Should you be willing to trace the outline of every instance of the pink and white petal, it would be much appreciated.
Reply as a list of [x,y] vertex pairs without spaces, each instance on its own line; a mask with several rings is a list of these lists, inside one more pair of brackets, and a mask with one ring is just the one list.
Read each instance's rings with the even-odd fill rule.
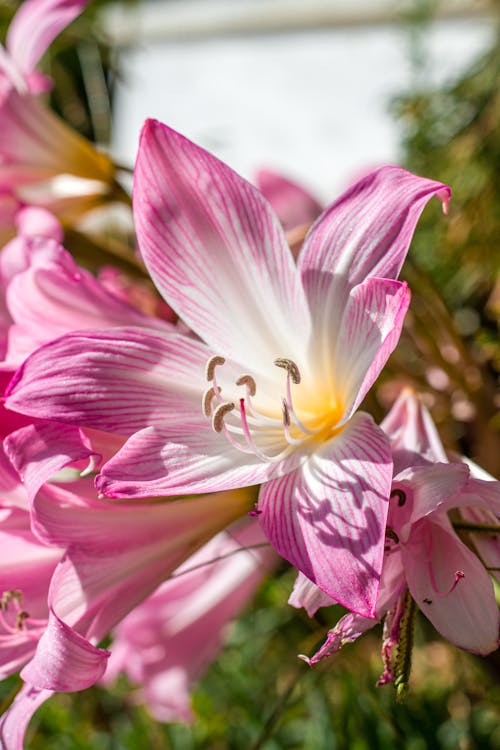
[[169,496],[174,495],[218,491],[258,484],[294,469],[302,458],[295,452],[287,459],[277,464],[264,461],[253,453],[244,453],[233,447],[223,434],[214,432],[205,418],[186,420],[172,428],[150,427],[138,432],[129,438],[121,450],[105,464],[96,480],[96,488],[107,497],[143,497],[163,495]]
[[7,305],[15,325],[10,329],[7,359],[11,362],[21,363],[34,349],[51,340],[76,330],[93,328],[100,329],[124,326],[142,326],[164,332],[174,330],[170,324],[154,317],[144,315],[106,290],[92,275],[83,269],[79,269],[62,247],[58,258],[46,258],[38,252],[32,257],[30,267],[22,273],[18,273],[10,283],[7,292]]
[[65,27],[69,25],[82,11],[87,4],[89,0],[25,0],[12,20],[7,34],[6,47],[10,55],[23,73],[28,74],[34,71],[36,65],[51,43]]
[[302,573],[299,572],[295,581],[293,590],[288,600],[288,604],[296,608],[304,608],[309,617],[313,617],[317,610],[321,608],[335,605],[337,602],[326,594],[315,584]]
[[99,463],[100,457],[92,448],[88,439],[77,427],[49,422],[44,424],[30,425],[10,434],[4,442],[6,452],[22,480],[31,501],[42,485],[68,464],[79,461],[88,461],[93,468]]
[[322,446],[297,470],[280,479],[270,481],[262,487],[259,501],[260,523],[275,549],[333,599],[354,612],[366,617],[374,617],[383,558],[384,536],[392,474],[392,462],[387,438],[368,415],[360,412],[353,417],[338,434]]
[[[298,260],[298,266],[302,276],[315,321],[327,323],[338,320],[346,302],[350,289],[371,276],[397,278],[406,255],[417,221],[428,200],[436,194],[446,208],[450,195],[450,188],[440,183],[419,177],[397,167],[388,166],[372,172],[351,187],[320,216],[309,232]],[[326,313],[322,312],[327,295],[333,301]]]
[[[418,605],[442,636],[455,645],[471,652],[485,655],[497,649],[499,642],[500,616],[491,579],[481,562],[460,540],[453,531],[446,517],[437,524],[435,516],[432,521],[423,519],[412,534],[411,542],[403,547],[402,554],[409,590]],[[421,553],[427,548],[427,557]]]
[[445,512],[460,505],[458,493],[468,484],[469,470],[465,464],[459,463],[437,463],[430,466],[418,466],[407,469],[394,477],[393,487],[403,489],[409,488],[412,496],[412,501],[409,515],[406,522],[410,527],[419,520],[436,512]]
[[161,123],[149,119],[143,128],[135,171],[134,212],[140,250],[152,277],[166,301],[192,329],[204,339],[213,350],[265,372],[279,352],[296,351],[296,340],[308,340],[309,316],[301,283],[281,227],[269,204],[257,190],[212,155]]
[[380,426],[389,436],[393,453],[395,475],[408,467],[437,462],[444,463],[448,460],[437,431],[436,427],[428,410],[417,395],[409,388],[405,388],[400,394]]
[[70,692],[83,690],[94,684],[101,678],[105,671],[110,652],[103,649],[97,648],[67,625],[51,611],[46,629],[39,642],[34,657],[24,668],[21,673],[22,680],[38,689],[62,692]]
[[28,511],[29,506],[27,494],[25,489],[19,479],[18,475],[7,456],[2,445],[0,445],[0,507],[17,507]]
[[350,293],[339,330],[334,326],[330,328],[331,349],[327,349],[327,357],[324,361],[334,393],[338,394],[343,408],[343,422],[347,421],[359,406],[397,344],[410,299],[410,293],[406,284],[388,279],[371,278],[357,286]]
[[179,334],[162,334],[139,328],[115,328],[104,331],[78,332],[66,335],[41,347],[25,361],[12,380],[6,392],[6,407],[21,413],[125,435],[131,434],[147,425],[169,425],[195,418],[201,419],[201,392],[205,378],[204,372],[209,353],[202,343]]
[[53,695],[53,691],[36,689],[29,685],[24,685],[9,708],[0,718],[0,745],[3,750],[24,750],[24,742],[26,730],[33,715],[40,706]]
[[[111,506],[111,512],[101,513],[101,529],[97,538],[84,537],[86,518],[81,514],[82,539],[70,547],[67,554],[56,570],[52,579],[49,600],[54,610],[68,624],[89,639],[99,640],[130,611],[150,594],[189,556],[223,528],[245,514],[251,506],[252,498],[247,491],[236,491],[160,504],[136,506],[132,508]],[[87,528],[96,527],[97,514],[91,513]],[[66,531],[71,534],[70,525],[66,523]],[[104,538],[107,529],[109,539]]]
[[278,173],[267,169],[262,169],[257,172],[255,180],[258,189],[270,204],[278,217],[285,231],[304,225],[312,224],[322,211],[322,207],[315,197],[300,185]]

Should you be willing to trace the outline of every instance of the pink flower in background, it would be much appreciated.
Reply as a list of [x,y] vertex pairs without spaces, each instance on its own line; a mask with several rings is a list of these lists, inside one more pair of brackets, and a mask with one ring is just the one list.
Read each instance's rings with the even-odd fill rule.
[[448,188],[396,168],[384,168],[364,178],[321,215],[309,233],[296,267],[276,217],[260,193],[212,156],[162,124],[150,120],[143,130],[136,171],[135,216],[141,253],[161,294],[200,339],[173,333],[162,335],[132,328],[70,335],[44,346],[28,359],[11,384],[7,405],[20,412],[130,436],[122,450],[104,466],[97,483],[101,493],[116,497],[210,492],[263,483],[258,506],[262,526],[275,549],[335,599],[363,615],[373,616],[378,589],[392,471],[388,439],[368,414],[355,412],[396,344],[410,297],[405,283],[395,281],[421,210],[433,194],[447,202]]
[[262,194],[269,202],[279,219],[285,231],[288,232],[304,225],[309,227],[324,209],[317,199],[302,186],[280,174],[268,169],[262,169],[257,172],[255,183]]
[[27,0],[22,5],[13,20],[7,35],[7,51],[0,47],[0,129],[2,136],[0,143],[0,190],[15,191],[17,197],[25,202],[44,206],[62,216],[74,218],[102,201],[114,174],[114,168],[110,159],[96,150],[92,145],[45,107],[37,94],[49,86],[49,80],[37,71],[36,65],[48,46],[64,27],[78,15],[87,3],[83,0]]
[[[457,536],[446,513],[453,508],[475,508],[500,517],[500,482],[479,480],[472,477],[466,464],[448,462],[430,415],[418,399],[409,391],[404,391],[381,426],[390,436],[396,474],[394,478],[387,523],[385,557],[379,597],[376,609],[377,621],[387,615],[393,620],[390,648],[397,642],[399,619],[403,612],[401,602],[407,587],[420,609],[446,639],[458,647],[483,655],[497,649],[499,641],[500,616],[491,579],[482,562]],[[375,624],[372,620],[349,613],[338,622],[319,651],[308,662],[313,664],[334,653],[345,643],[352,641]],[[300,577],[289,602],[295,606],[304,606],[310,615],[328,602],[316,592],[311,584]],[[389,681],[392,674],[387,670],[381,682]]]
[[109,682],[121,672],[125,672],[131,681],[141,686],[136,701],[145,702],[153,716],[160,721],[191,721],[190,690],[193,684],[215,658],[222,645],[225,630],[231,620],[238,615],[277,559],[255,521],[235,524],[215,537],[174,572],[171,579],[162,584],[156,592],[122,621],[116,630],[105,680]]

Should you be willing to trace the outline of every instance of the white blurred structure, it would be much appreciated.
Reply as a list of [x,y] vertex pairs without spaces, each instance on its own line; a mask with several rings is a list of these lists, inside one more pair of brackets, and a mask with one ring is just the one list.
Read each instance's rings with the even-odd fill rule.
[[[394,2],[387,0],[343,0],[193,0],[149,1],[128,12],[108,16],[108,29],[122,50],[124,82],[118,87],[115,114],[114,154],[129,163],[133,162],[140,128],[146,117],[157,117],[209,149],[250,179],[258,167],[275,168],[308,185],[322,200],[329,201],[358,173],[382,163],[398,163],[398,129],[388,110],[391,97],[407,91],[411,83],[407,30],[395,22]],[[427,55],[424,80],[433,84],[454,78],[493,41],[494,27],[483,12],[486,3],[455,0],[441,4],[447,18],[434,23],[426,37]]]

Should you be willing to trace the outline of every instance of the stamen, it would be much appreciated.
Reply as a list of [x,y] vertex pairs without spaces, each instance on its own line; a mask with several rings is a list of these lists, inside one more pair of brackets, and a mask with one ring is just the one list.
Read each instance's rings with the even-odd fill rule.
[[212,412],[212,405],[213,399],[218,397],[221,391],[220,387],[215,388],[211,387],[204,392],[202,400],[202,404],[203,412],[206,417],[210,417]]
[[215,372],[216,367],[225,364],[225,358],[218,355],[216,355],[211,357],[207,363],[206,368],[206,378],[209,382],[213,380]]
[[256,396],[256,384],[254,379],[251,375],[245,374],[241,376],[236,380],[236,385],[240,386],[244,384],[247,388],[250,396]]
[[285,427],[289,427],[290,425],[290,415],[287,402],[283,397],[282,402],[283,423]]
[[226,414],[227,414],[235,408],[235,404],[232,402],[223,402],[217,406],[213,414],[212,421],[212,426],[214,430],[219,433],[223,430],[224,426],[224,418]]
[[25,621],[29,618],[29,614],[27,611],[23,610],[19,612],[18,611],[16,618],[16,628],[19,630],[23,629]]
[[400,489],[393,489],[390,494],[390,498],[395,497],[399,498],[398,499],[398,506],[401,507],[405,504],[406,500],[406,494]]
[[295,362],[289,359],[285,358],[279,358],[274,361],[275,366],[281,367],[287,371],[291,378],[294,384],[300,384],[301,380],[301,375],[298,367]]

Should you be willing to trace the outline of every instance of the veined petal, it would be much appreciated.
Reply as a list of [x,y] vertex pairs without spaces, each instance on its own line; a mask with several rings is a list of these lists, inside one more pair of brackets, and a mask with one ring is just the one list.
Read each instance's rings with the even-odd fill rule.
[[64,336],[43,346],[29,357],[15,375],[6,392],[6,406],[21,413],[126,435],[131,434],[147,425],[166,425],[180,423],[201,415],[201,387],[204,381],[204,370],[209,354],[202,343],[179,334],[161,334],[143,328],[115,328],[104,331],[78,332]]
[[4,442],[6,453],[22,479],[30,500],[34,497],[42,485],[65,466],[75,461],[91,460],[93,465],[99,462],[100,456],[94,452],[87,438],[77,427],[49,422],[44,424],[32,425],[22,428],[7,436]]
[[134,192],[134,214],[141,253],[154,281],[168,303],[192,329],[202,337],[214,351],[242,362],[251,362],[253,368],[267,370],[279,352],[297,351],[297,341],[308,340],[309,318],[302,287],[281,227],[269,204],[257,190],[216,158],[169,128],[150,119],[143,128],[136,166]]
[[33,715],[40,706],[53,695],[53,691],[36,689],[29,685],[24,685],[9,708],[0,718],[0,741],[2,750],[23,750],[25,733],[28,725]]
[[416,394],[409,388],[405,388],[398,397],[390,411],[380,425],[389,437],[393,454],[395,476],[408,467],[431,463],[446,463],[448,459],[431,416],[428,410]]
[[288,600],[288,604],[297,608],[304,608],[309,617],[313,617],[317,610],[323,607],[333,606],[337,603],[302,573],[299,572],[295,581],[293,590]]
[[39,60],[52,42],[66,26],[78,16],[89,0],[25,0],[12,20],[7,33],[6,46],[7,50],[22,72],[26,74],[32,72]]
[[262,512],[259,518],[265,532],[276,550],[315,583],[334,600],[364,617],[374,617],[382,564],[385,526],[392,473],[392,464],[388,442],[384,434],[367,414],[357,413],[346,425],[342,431],[321,447],[297,470],[280,479],[272,480],[263,486],[260,493],[259,508]]
[[108,497],[144,497],[158,495],[172,495],[219,491],[258,484],[292,469],[301,460],[295,451],[288,459],[277,464],[263,461],[253,453],[243,453],[234,448],[222,434],[215,433],[207,420],[200,416],[198,420],[186,421],[166,430],[153,427],[147,428],[131,436],[121,450],[105,464],[96,480],[97,489]]
[[46,257],[42,252],[43,244],[38,241],[36,250],[31,259],[31,267],[16,275],[7,288],[7,305],[14,322],[9,331],[7,358],[9,362],[21,363],[32,351],[48,341],[71,331],[93,328],[101,329],[119,326],[141,326],[167,332],[173,328],[170,324],[154,317],[144,315],[106,290],[90,273],[77,267],[70,255],[61,247],[57,255]]
[[[384,167],[364,177],[350,188],[320,216],[309,232],[298,260],[298,266],[301,273],[315,321],[332,322],[338,320],[351,288],[372,276],[396,279],[404,261],[417,221],[425,205],[433,195],[437,195],[446,207],[450,194],[449,188],[443,184],[419,177],[397,167]],[[328,296],[330,305],[324,307]]]
[[53,538],[73,540],[64,559],[57,568],[52,579],[49,600],[54,610],[65,622],[87,638],[99,640],[136,605],[147,597],[176,568],[188,557],[217,533],[245,513],[251,507],[252,497],[247,489],[163,503],[119,506],[102,503],[100,508],[95,508],[95,503],[89,503],[88,508],[73,507],[68,503],[55,510],[44,500],[44,508],[37,507],[38,520],[44,524]]
[[405,283],[386,279],[371,278],[357,286],[351,291],[339,330],[334,330],[333,336],[335,343],[332,353],[328,352],[328,366],[334,393],[339,394],[344,408],[343,421],[347,421],[360,404],[398,342],[403,322],[410,300],[410,293]]
[[[421,521],[418,530],[412,533],[411,543],[402,548],[403,561],[409,589],[417,604],[439,632],[450,642],[463,649],[485,655],[496,649],[499,641],[500,615],[496,602],[492,582],[481,561],[457,538],[445,516],[439,523],[425,519]],[[427,560],[422,553],[423,548],[428,550]],[[458,580],[457,573],[461,576]]]
[[51,611],[47,627],[38,644],[36,652],[33,658],[21,672],[21,677],[29,684],[39,689],[69,692],[84,690],[99,680],[105,671],[110,652],[95,647],[61,620]]

